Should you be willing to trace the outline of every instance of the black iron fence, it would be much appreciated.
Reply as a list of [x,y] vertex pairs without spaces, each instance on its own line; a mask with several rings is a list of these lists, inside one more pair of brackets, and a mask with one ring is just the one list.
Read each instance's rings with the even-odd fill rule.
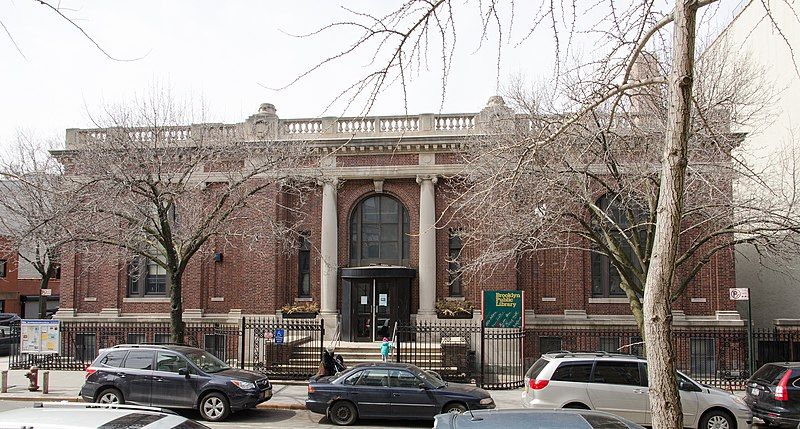
[[[262,371],[275,378],[288,379],[302,379],[310,377],[317,372],[323,343],[324,326],[315,320],[303,320],[255,318],[243,318],[239,324],[186,324],[184,344],[206,350],[233,366]],[[64,370],[83,370],[95,359],[101,349],[120,344],[170,344],[169,323],[60,321],[60,352],[51,354],[34,354],[20,353],[20,343],[16,340],[10,347],[9,369],[24,369],[36,364],[41,369]],[[10,337],[20,338],[20,323],[15,323],[10,326]]]
[[247,368],[261,371],[274,378],[285,379],[307,379],[318,372],[323,347],[324,329],[324,322],[311,319],[243,318],[241,329],[244,346],[241,350],[241,360]]
[[[543,353],[560,350],[621,352],[644,356],[645,350],[637,329],[628,328],[592,328],[529,327],[524,330],[483,328],[480,322],[469,320],[437,320],[397,326],[396,361],[411,363],[439,373],[445,380],[472,383],[491,389],[515,388],[523,384],[525,371]],[[253,318],[248,317],[235,324],[187,324],[185,344],[209,351],[233,366],[263,371],[275,379],[305,379],[317,373],[324,344],[324,326],[320,320]],[[169,323],[153,323],[61,321],[60,353],[40,355],[20,353],[18,340],[9,343],[11,369],[23,369],[35,364],[43,369],[66,370],[83,370],[94,360],[100,349],[123,343],[169,343]],[[678,369],[703,383],[726,388],[740,388],[749,375],[748,364],[747,334],[744,328],[676,328],[672,333]],[[767,362],[800,360],[800,331],[759,330],[753,333],[755,369]],[[19,323],[10,326],[10,337],[20,338]]]
[[395,348],[397,361],[416,365],[421,368],[434,371],[440,374],[445,380],[457,382],[477,382],[480,378],[480,363],[477,359],[481,345],[481,325],[476,323],[465,323],[461,321],[447,321],[443,320],[436,322],[421,322],[398,325]]
[[[561,350],[578,351],[601,351],[645,356],[645,348],[638,330],[630,327],[609,328],[591,327],[583,328],[529,327],[524,330],[510,329],[482,329],[481,323],[472,321],[439,321],[399,325],[396,360],[439,372],[446,381],[472,382],[491,389],[515,388],[523,385],[525,371],[544,353]],[[748,363],[747,334],[745,328],[674,328],[673,341],[678,369],[702,383],[729,389],[740,389],[750,374]],[[754,331],[755,369],[767,362],[794,360],[800,360],[800,331],[780,332],[773,330]]]

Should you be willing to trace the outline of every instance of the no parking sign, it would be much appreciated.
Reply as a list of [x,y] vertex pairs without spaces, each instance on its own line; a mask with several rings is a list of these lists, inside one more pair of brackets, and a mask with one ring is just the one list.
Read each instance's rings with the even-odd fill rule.
[[729,288],[729,294],[730,300],[749,300],[749,288]]

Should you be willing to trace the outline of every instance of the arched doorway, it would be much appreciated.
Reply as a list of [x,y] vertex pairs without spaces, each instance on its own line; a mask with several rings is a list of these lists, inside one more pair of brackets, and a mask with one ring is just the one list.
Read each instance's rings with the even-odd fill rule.
[[342,338],[351,341],[374,341],[391,336],[395,322],[406,322],[410,321],[411,282],[416,276],[416,270],[407,267],[409,260],[409,220],[408,211],[402,203],[393,197],[385,194],[368,196],[357,204],[349,220],[349,267],[342,270]]

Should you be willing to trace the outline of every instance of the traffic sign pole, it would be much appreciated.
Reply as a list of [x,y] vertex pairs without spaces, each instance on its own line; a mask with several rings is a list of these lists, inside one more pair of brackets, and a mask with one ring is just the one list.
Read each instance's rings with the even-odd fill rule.
[[755,370],[754,352],[753,341],[752,322],[751,301],[751,297],[748,288],[748,327],[747,331],[748,339],[748,368],[749,372],[748,377],[752,376]]

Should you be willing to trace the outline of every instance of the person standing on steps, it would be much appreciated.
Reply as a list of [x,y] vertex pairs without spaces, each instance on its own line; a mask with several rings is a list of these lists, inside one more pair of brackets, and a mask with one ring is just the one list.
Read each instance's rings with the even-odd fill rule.
[[388,357],[392,346],[388,339],[389,338],[383,337],[383,341],[380,347],[381,356],[383,362],[387,362],[388,361]]

